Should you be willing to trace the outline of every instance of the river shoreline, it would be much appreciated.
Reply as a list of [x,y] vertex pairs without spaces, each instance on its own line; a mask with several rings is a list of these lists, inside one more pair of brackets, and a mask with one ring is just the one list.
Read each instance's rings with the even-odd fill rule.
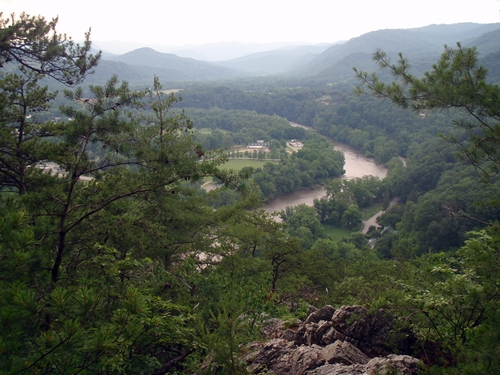
[[[348,179],[370,175],[378,177],[382,179],[386,177],[388,170],[385,166],[377,164],[374,159],[369,158],[351,146],[334,140],[329,137],[323,136],[327,139],[334,145],[335,149],[344,152],[345,160],[344,170],[347,172],[339,178],[344,179]],[[300,204],[305,204],[309,206],[313,206],[314,199],[318,199],[324,196],[326,192],[324,185],[306,189],[302,189],[275,197],[264,204],[264,210],[269,213],[282,211],[289,206],[296,206]],[[307,126],[295,123],[290,123],[292,126],[301,127],[307,130],[313,131],[315,130]]]

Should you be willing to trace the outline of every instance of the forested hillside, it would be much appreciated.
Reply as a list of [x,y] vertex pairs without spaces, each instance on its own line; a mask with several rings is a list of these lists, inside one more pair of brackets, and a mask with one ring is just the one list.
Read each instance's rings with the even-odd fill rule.
[[[282,116],[289,120],[314,127],[319,133],[350,144],[390,166],[389,176],[380,187],[365,187],[381,201],[387,195],[400,197],[400,204],[394,206],[379,219],[381,230],[385,227],[398,230],[382,234],[376,229],[371,235],[379,239],[374,248],[379,259],[418,259],[421,263],[428,253],[442,254],[443,265],[450,261],[443,253],[456,257],[455,251],[468,245],[467,237],[473,231],[481,230],[497,222],[500,212],[498,205],[499,181],[495,172],[484,174],[486,170],[496,170],[497,130],[495,109],[488,110],[487,119],[480,119],[473,129],[493,126],[483,141],[479,137],[475,142],[488,142],[485,158],[478,162],[476,154],[467,153],[467,138],[467,130],[474,122],[468,123],[469,110],[475,118],[476,104],[465,107],[465,111],[453,109],[453,103],[463,98],[458,90],[457,98],[449,99],[452,104],[443,111],[438,105],[421,106],[412,111],[398,109],[388,101],[355,95],[353,86],[341,83],[323,85],[317,80],[298,88],[276,88],[263,91],[240,89],[236,86],[209,86],[183,91],[183,107],[241,109]],[[318,246],[325,251],[334,244],[325,245],[316,222],[343,225],[341,220],[348,207],[362,207],[366,193],[358,198],[346,188],[332,188],[328,196],[314,204],[317,216],[304,207],[296,211],[292,210],[283,217],[292,233],[300,234],[312,251]],[[377,296],[372,287],[373,277],[358,271],[349,276],[337,270],[331,273],[341,274],[338,293],[360,288],[359,293],[366,293],[365,287]],[[475,55],[466,62],[458,59],[456,64],[471,64],[470,75],[492,82],[482,69],[476,70],[477,59]],[[355,255],[344,252],[342,256],[350,265],[357,264]],[[349,301],[359,303],[361,295],[351,299],[339,295],[339,304]],[[459,320],[453,322],[465,330],[472,329],[467,323]],[[494,64],[493,53],[478,61]],[[362,299],[364,303],[372,303],[377,297]],[[457,77],[467,77],[457,67]],[[468,312],[472,318],[478,311],[472,308]],[[448,293],[441,289],[439,298],[449,298],[442,293]],[[477,92],[470,92],[470,98],[476,98]],[[404,166],[397,156],[406,158]],[[460,300],[470,297],[465,291]],[[454,301],[448,299],[446,303],[456,306]],[[416,76],[421,77],[421,69],[417,69]],[[353,287],[352,282],[364,284]],[[356,249],[364,246],[357,242]],[[475,86],[468,90],[481,90]],[[443,91],[434,94],[445,96]],[[490,90],[498,90],[494,84]],[[450,65],[443,64],[442,70]],[[455,92],[448,86],[449,93]]]
[[[354,66],[366,70],[371,63],[371,55],[377,47],[396,58],[398,53],[402,53],[411,59],[414,67],[419,73],[423,73],[439,56],[444,45],[452,46],[459,42],[480,47],[481,52],[485,55],[497,51],[499,47],[498,42],[493,42],[493,38],[484,35],[493,34],[500,28],[500,24],[490,24],[482,25],[469,23],[450,25],[432,25],[420,28],[399,30],[391,29],[374,31],[352,39],[340,46],[333,46],[314,59],[311,63],[301,69],[301,74],[312,75],[319,75],[330,80],[337,81],[349,80],[350,76],[345,74],[345,68],[350,68]],[[484,39],[490,40],[491,44],[484,43]]]
[[[249,55],[226,61],[210,62],[182,57],[169,53],[162,53],[149,48],[140,48],[121,55],[104,54],[102,59],[94,74],[88,77],[87,83],[101,83],[114,73],[125,79],[133,86],[147,86],[155,74],[166,84],[174,84],[179,87],[185,87],[195,82],[233,79],[239,77],[247,77],[251,80],[257,81],[261,75],[283,75],[287,79],[302,77],[308,77],[306,81],[341,82],[353,80],[352,70],[354,66],[366,70],[371,66],[371,55],[375,48],[380,48],[396,58],[398,53],[402,52],[412,59],[412,64],[418,73],[423,73],[437,59],[444,45],[454,46],[458,41],[467,46],[477,46],[482,58],[486,58],[489,54],[497,52],[500,47],[498,40],[495,36],[500,28],[500,24],[485,24],[464,23],[451,25],[432,25],[420,28],[401,30],[388,29],[369,32],[346,42],[331,45],[297,46],[272,50]],[[268,85],[269,79],[265,78],[260,84]],[[282,80],[281,84],[289,85]]]
[[[414,43],[415,72],[406,59],[389,61],[381,50],[373,57],[397,82],[387,84],[388,74],[365,74],[354,50],[341,55],[342,45],[330,48],[336,64],[354,63],[358,70],[344,64],[340,76],[318,63],[310,71],[311,77],[264,77],[219,81],[228,71],[146,50],[153,65],[139,70],[123,62],[107,63],[91,51],[90,34],[81,45],[54,31],[58,21],[23,15],[0,22],[0,326],[0,374],[115,374],[246,374],[272,371],[249,366],[247,343],[263,347],[265,327],[279,320],[297,346],[306,345],[300,324],[314,308],[327,305],[330,312],[344,305],[363,305],[368,316],[391,316],[383,348],[420,359],[422,374],[495,374],[500,371],[499,174],[499,89],[481,63],[495,64],[495,25],[434,26],[400,33],[398,44],[390,31],[375,32],[345,44],[348,48],[365,40],[372,49],[383,34],[395,48]],[[384,181],[371,176],[343,180],[344,155],[332,146],[331,139],[347,143],[390,169]],[[321,185],[326,193],[311,206],[288,207],[280,213],[280,222],[261,208],[267,198]],[[366,234],[361,232],[364,212],[386,211]],[[238,159],[258,159],[261,167],[226,168],[228,162]],[[444,49],[440,42],[458,37],[466,43]],[[166,69],[186,72],[185,78],[162,76]],[[134,53],[121,59],[136,65],[144,61]],[[290,126],[290,121],[312,127],[314,131]],[[479,50],[469,47],[472,40],[482,41]],[[130,84],[115,74],[130,73]],[[425,46],[439,33],[431,51]],[[434,66],[425,64],[435,51]],[[50,87],[62,87],[59,96]]]
[[290,72],[296,70],[312,61],[318,55],[328,48],[330,45],[317,45],[313,46],[305,46],[267,51],[253,54],[226,61],[218,62],[217,65],[244,71],[253,74],[281,74]]
[[135,85],[139,85],[143,87],[149,85],[152,77],[152,72],[164,82],[169,82],[199,80],[209,80],[230,78],[238,76],[237,72],[228,68],[219,67],[207,62],[188,58],[183,58],[172,54],[162,53],[156,51],[150,48],[141,48],[119,56],[109,56],[96,68],[95,75],[89,78],[91,83],[98,83],[103,81],[111,74],[116,74],[121,73],[120,76],[131,81]]

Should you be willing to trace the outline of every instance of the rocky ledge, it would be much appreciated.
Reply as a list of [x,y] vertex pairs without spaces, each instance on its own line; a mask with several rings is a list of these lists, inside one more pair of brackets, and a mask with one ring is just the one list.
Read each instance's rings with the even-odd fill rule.
[[247,345],[243,360],[248,364],[247,368],[253,374],[298,375],[358,375],[393,374],[412,375],[417,373],[419,360],[408,355],[411,340],[409,336],[393,330],[395,319],[383,310],[379,310],[374,313],[361,306],[344,306],[336,310],[331,306],[326,306],[309,314],[306,321],[293,327],[286,328],[286,324],[278,320],[273,321],[264,331],[271,338],[267,342],[254,342]]

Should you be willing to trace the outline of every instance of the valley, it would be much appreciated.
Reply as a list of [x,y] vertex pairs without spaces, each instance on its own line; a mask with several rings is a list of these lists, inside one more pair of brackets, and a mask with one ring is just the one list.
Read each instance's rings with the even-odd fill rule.
[[233,44],[184,49],[180,55],[145,44],[121,54],[94,51],[89,32],[80,44],[55,31],[58,21],[22,14],[0,21],[0,328],[0,372],[35,374],[357,374],[361,371],[408,374],[500,374],[500,135],[500,23],[435,24],[417,28],[373,30],[344,42],[272,46],[247,53],[249,46]]

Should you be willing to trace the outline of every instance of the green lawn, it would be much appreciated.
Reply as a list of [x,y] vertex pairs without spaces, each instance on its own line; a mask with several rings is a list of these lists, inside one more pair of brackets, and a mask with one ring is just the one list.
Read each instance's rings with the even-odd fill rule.
[[196,128],[194,129],[198,131],[202,134],[206,134],[205,135],[211,134],[214,130],[217,130],[223,133],[230,133],[230,131],[223,129],[218,129],[200,128]]
[[349,237],[352,232],[353,234],[353,232],[347,229],[336,227],[331,225],[323,224],[323,226],[324,230],[327,235],[332,237],[335,242],[337,242],[341,240],[346,237]]
[[252,167],[257,168],[261,167],[266,163],[271,161],[269,160],[263,160],[263,161],[255,159],[230,159],[229,161],[220,166],[223,169],[229,169],[240,170],[245,167]]
[[362,220],[367,220],[377,213],[381,210],[382,210],[382,203],[379,202],[365,208],[361,209],[360,210],[362,214]]

